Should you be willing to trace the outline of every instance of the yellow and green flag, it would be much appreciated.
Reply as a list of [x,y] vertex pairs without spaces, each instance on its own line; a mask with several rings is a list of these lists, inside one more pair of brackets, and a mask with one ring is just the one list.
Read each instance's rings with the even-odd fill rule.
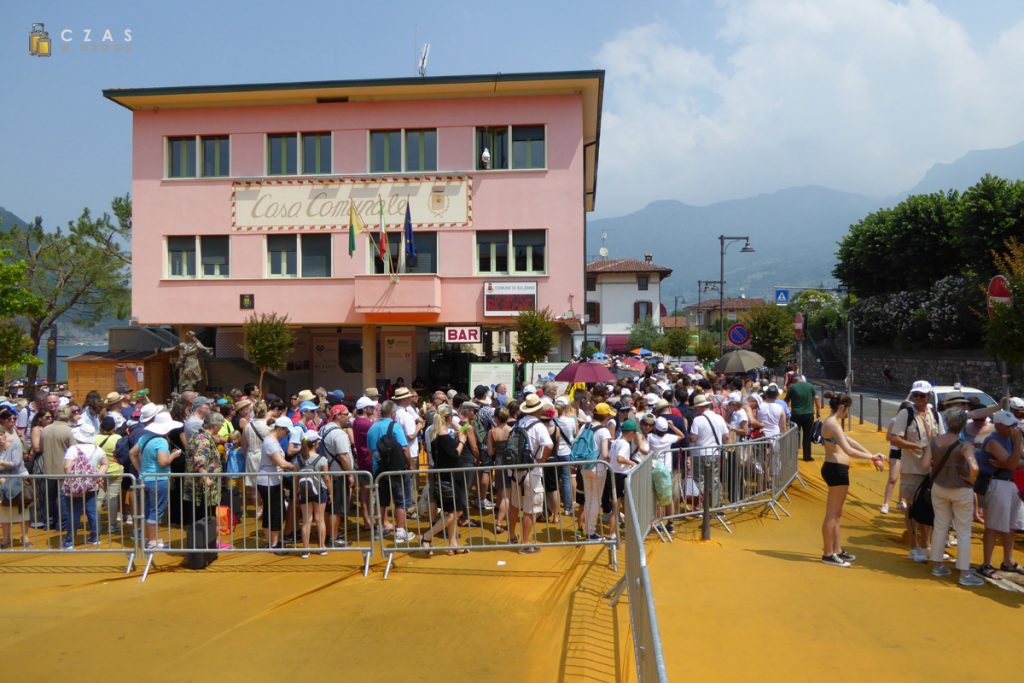
[[351,258],[356,250],[356,244],[355,240],[357,235],[366,232],[365,226],[354,206],[354,202],[350,202],[349,223],[350,228],[349,235],[349,245],[348,250]]

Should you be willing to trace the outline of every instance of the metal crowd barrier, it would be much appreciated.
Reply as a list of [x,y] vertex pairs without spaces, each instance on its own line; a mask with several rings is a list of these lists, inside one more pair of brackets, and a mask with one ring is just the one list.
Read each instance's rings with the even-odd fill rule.
[[[0,555],[73,552],[78,555],[119,554],[127,557],[126,574],[132,570],[138,551],[131,529],[138,522],[137,503],[133,495],[127,511],[121,511],[122,490],[135,491],[135,478],[129,475],[26,474],[0,477],[0,525],[5,543],[0,546]],[[83,481],[83,485],[74,485],[75,481]],[[70,483],[66,491],[65,482]]]
[[798,478],[797,465],[799,442],[799,428],[792,427],[778,437],[745,441],[708,447],[687,447],[673,450],[673,465],[679,469],[681,485],[673,491],[673,496],[679,496],[679,511],[660,520],[666,522],[709,514],[731,533],[731,529],[723,516],[728,511],[762,504],[780,520],[779,512],[789,515],[779,501],[779,496],[787,496],[786,489]]
[[625,559],[625,574],[606,595],[614,606],[624,590],[629,596],[628,605],[638,681],[644,682],[653,681],[664,683],[668,681],[651,581],[648,569],[644,541],[655,522],[655,503],[653,493],[652,469],[655,459],[649,455],[627,475],[624,491],[625,529],[624,537]]
[[[382,553],[386,559],[384,577],[388,577],[396,554],[442,550],[455,553],[488,549],[518,549],[522,552],[534,552],[544,547],[600,545],[608,548],[610,564],[617,570],[619,501],[607,463],[593,461],[594,468],[587,470],[578,463],[556,462],[500,467],[478,467],[384,472],[376,477],[375,497]],[[395,519],[394,502],[403,501],[406,512],[406,535],[385,524]],[[529,537],[524,536],[521,513],[515,520],[513,509],[533,509],[535,519]],[[533,485],[533,499],[523,493],[528,485]],[[511,521],[518,521],[515,530],[508,528]],[[426,538],[436,545],[424,547]],[[538,493],[540,486],[548,490]]]
[[[331,490],[328,494],[322,475],[296,471],[267,474],[281,484],[261,488],[256,480],[257,500],[249,499],[238,474],[173,473],[141,476],[139,488],[139,520],[136,524],[139,552],[147,560],[141,581],[146,580],[158,553],[184,554],[187,561],[205,566],[203,556],[210,560],[219,553],[276,553],[282,555],[318,556],[341,553],[358,553],[362,555],[362,574],[367,576],[373,549],[372,528],[363,528],[357,504],[360,499],[359,487],[373,487],[372,475],[365,471],[327,472]],[[323,527],[316,518],[319,499],[314,484],[329,497],[323,515]],[[310,519],[308,541],[303,541],[304,517],[300,509],[308,499]],[[277,529],[275,543],[271,544],[267,526]],[[338,515],[337,523],[331,519],[333,509]],[[146,524],[146,517],[157,520],[155,524]],[[256,479],[258,474],[246,474],[246,478]],[[374,521],[375,515],[372,509],[368,516]],[[371,507],[375,496],[369,495]]]

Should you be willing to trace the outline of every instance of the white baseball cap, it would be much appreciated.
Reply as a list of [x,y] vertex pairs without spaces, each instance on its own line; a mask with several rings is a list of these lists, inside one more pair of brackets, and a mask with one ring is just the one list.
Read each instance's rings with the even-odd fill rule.
[[652,405],[658,401],[659,399],[658,395],[653,393],[649,393],[644,395],[645,402]]
[[1005,410],[1000,410],[992,415],[992,420],[995,424],[1010,427],[1018,426],[1018,419],[1013,414]]
[[660,432],[668,432],[668,424],[667,420],[663,417],[658,417],[655,421],[655,429]]
[[523,393],[526,394],[536,393],[536,388],[535,386],[531,384],[527,384],[523,389]]
[[355,405],[355,410],[363,410],[369,407],[377,406],[377,401],[365,396],[358,399]]
[[1024,410],[1024,399],[1017,397],[1012,397],[1009,402],[1009,408],[1012,410]]
[[564,396],[558,396],[554,401],[554,405],[567,406],[570,404],[568,397]]
[[910,393],[918,392],[926,394],[931,393],[933,389],[932,385],[928,381],[924,380],[920,380],[913,382]]
[[620,393],[621,396],[631,396],[632,394],[631,390],[627,388],[623,388]]

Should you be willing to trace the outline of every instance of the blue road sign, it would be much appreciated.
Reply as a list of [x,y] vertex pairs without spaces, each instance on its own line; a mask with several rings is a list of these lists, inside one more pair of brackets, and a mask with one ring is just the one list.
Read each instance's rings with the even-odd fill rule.
[[739,347],[745,346],[750,340],[750,334],[747,328],[741,322],[731,325],[727,332],[727,337],[730,343]]
[[775,289],[775,295],[774,300],[776,304],[781,306],[788,305],[789,301],[789,289]]

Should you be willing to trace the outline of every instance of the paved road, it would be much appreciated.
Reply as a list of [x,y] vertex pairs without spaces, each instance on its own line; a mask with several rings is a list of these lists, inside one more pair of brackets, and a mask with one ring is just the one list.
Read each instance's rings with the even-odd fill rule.
[[[862,417],[865,423],[880,424],[885,428],[895,415],[901,402],[905,399],[905,394],[901,395],[888,392],[869,389],[859,389],[855,387],[851,395],[853,402],[851,413],[855,421],[859,422]],[[842,384],[827,380],[809,379],[819,391],[832,389],[834,387],[842,389]]]

